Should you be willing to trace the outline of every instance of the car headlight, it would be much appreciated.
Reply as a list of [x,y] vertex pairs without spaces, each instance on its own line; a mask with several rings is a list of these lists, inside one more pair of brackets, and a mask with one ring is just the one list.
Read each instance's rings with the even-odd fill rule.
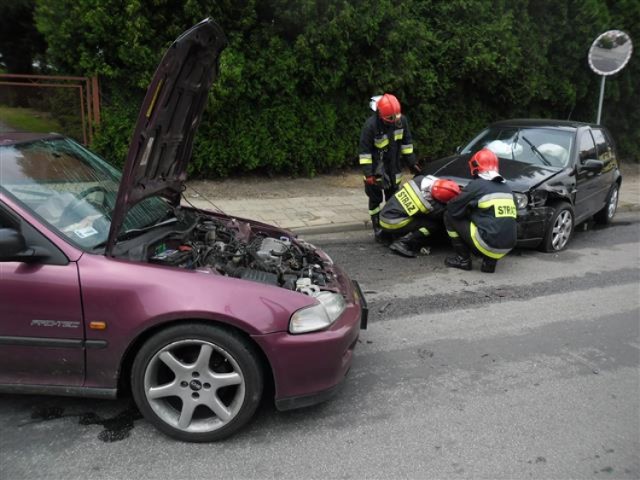
[[307,333],[323,329],[333,324],[342,313],[346,307],[346,303],[342,295],[326,291],[323,291],[313,296],[321,303],[298,310],[292,316],[290,320],[289,331],[294,334]]
[[518,209],[524,209],[528,204],[528,198],[526,194],[518,193],[514,193],[514,197],[516,202],[516,205]]

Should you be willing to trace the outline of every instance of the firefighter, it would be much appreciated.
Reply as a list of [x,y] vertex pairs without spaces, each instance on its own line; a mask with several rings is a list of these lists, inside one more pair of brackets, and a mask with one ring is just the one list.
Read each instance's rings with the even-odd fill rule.
[[386,203],[380,213],[380,225],[384,237],[389,237],[397,239],[388,246],[392,251],[406,257],[416,257],[419,250],[427,238],[441,228],[442,218],[446,203],[460,193],[460,188],[455,182],[430,176],[418,175],[404,184],[400,190],[390,199]]
[[498,172],[498,159],[492,151],[485,148],[475,153],[469,160],[469,167],[473,180],[463,188],[460,194],[448,203],[444,217],[445,225],[456,255],[445,259],[445,264],[450,267],[471,271],[472,265],[470,251],[480,255],[482,259],[481,272],[491,273],[495,271],[497,261],[515,247],[517,238],[516,215],[516,207],[512,191]]
[[377,113],[369,117],[362,128],[359,145],[359,163],[362,168],[364,176],[364,187],[368,200],[368,207],[376,240],[381,242],[379,220],[380,205],[384,201],[388,201],[398,189],[399,184],[402,179],[402,168],[404,163],[414,173],[419,173],[419,168],[416,163],[409,124],[406,116],[402,115],[400,102],[393,94],[385,93],[385,95],[373,97],[370,106]]

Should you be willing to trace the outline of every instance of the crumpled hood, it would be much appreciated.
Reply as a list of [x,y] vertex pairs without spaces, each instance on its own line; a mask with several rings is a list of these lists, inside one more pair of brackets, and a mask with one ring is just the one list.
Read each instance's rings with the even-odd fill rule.
[[220,53],[228,43],[221,28],[211,19],[205,19],[178,37],[169,48],[162,59],[152,79],[140,110],[124,168],[111,224],[107,245],[107,254],[111,254],[116,239],[128,210],[143,199],[153,196],[162,196],[177,206],[186,176],[186,169],[191,156],[193,142],[207,99],[209,89],[218,75]]
[[[499,158],[499,173],[506,181],[513,191],[520,192],[526,192],[531,188],[539,184],[560,172],[562,169],[558,168],[535,165]],[[453,180],[462,185],[466,185],[471,179],[468,163],[471,154],[461,154],[444,158],[427,164],[423,170],[423,173]]]

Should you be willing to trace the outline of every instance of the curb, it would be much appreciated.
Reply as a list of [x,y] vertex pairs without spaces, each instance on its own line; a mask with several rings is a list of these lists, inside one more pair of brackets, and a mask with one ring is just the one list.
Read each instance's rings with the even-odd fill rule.
[[336,233],[370,229],[370,222],[366,221],[360,222],[336,223],[331,224],[314,226],[310,226],[287,229],[295,234],[306,235]]
[[618,212],[629,212],[640,211],[640,204],[623,202],[620,202],[617,209]]
[[[369,230],[371,227],[370,221],[366,220],[359,222],[335,223],[323,225],[293,228],[287,229],[293,233],[301,235],[325,234],[364,230]],[[617,212],[631,212],[640,211],[640,204],[622,202],[618,205]]]

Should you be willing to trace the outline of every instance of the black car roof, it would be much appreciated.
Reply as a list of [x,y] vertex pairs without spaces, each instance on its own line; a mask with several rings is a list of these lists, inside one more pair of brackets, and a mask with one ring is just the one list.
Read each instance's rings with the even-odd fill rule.
[[571,128],[575,129],[588,126],[593,127],[600,127],[600,125],[588,123],[569,120],[545,119],[511,119],[494,122],[489,126],[507,126],[530,127],[546,127],[567,128]]

